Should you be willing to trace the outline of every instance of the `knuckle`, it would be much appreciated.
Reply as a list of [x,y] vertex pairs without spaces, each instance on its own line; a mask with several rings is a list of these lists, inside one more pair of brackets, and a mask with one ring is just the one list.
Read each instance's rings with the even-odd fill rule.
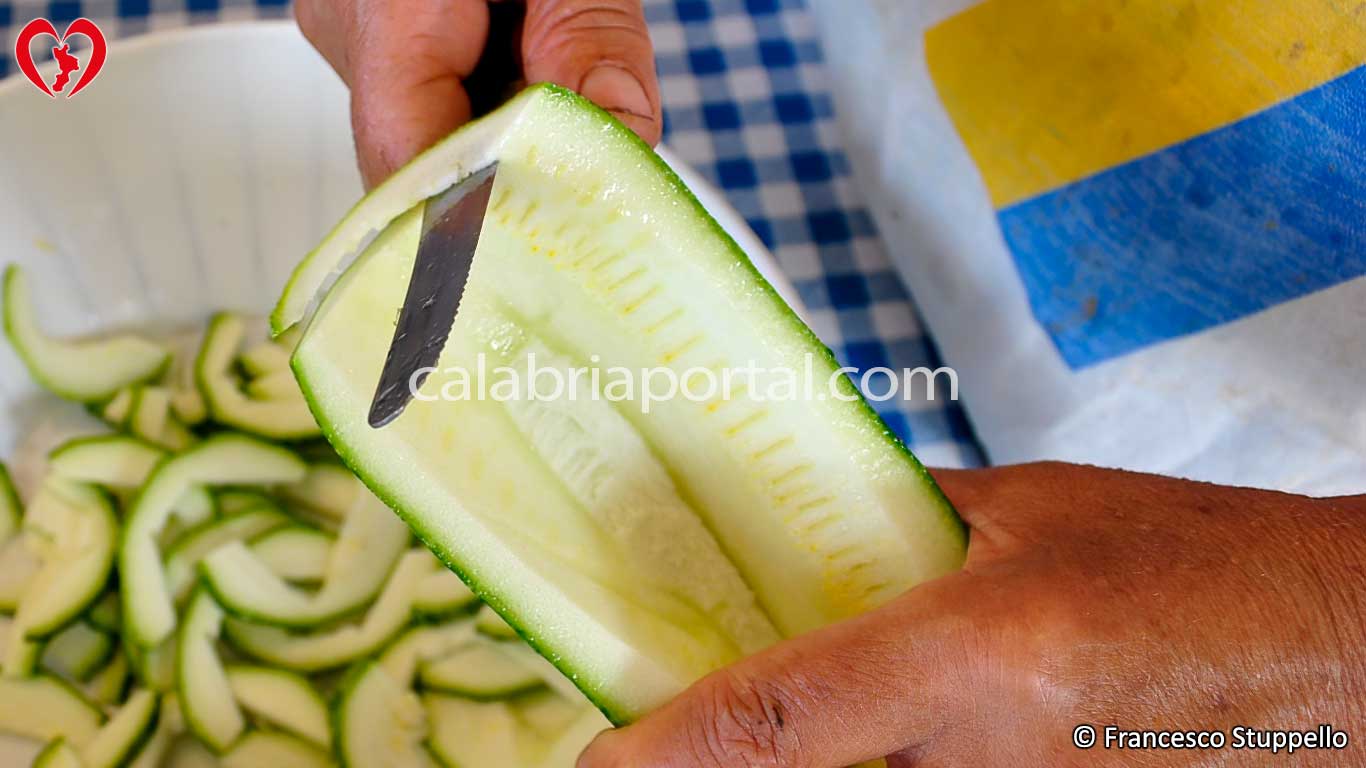
[[701,764],[720,767],[772,768],[802,765],[801,745],[790,718],[796,713],[782,686],[722,672],[704,683],[701,717],[693,721],[695,730],[690,739],[695,755]]

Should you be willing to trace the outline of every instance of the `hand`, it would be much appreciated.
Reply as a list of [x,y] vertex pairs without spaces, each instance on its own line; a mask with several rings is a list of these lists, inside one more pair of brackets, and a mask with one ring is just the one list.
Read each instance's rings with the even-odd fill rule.
[[1078,750],[1071,741],[1079,724],[1137,729],[1229,729],[1236,725],[1306,730],[1325,722],[1349,733],[1355,759],[1330,751],[1296,751],[1296,765],[1342,765],[1361,759],[1366,730],[1366,497],[1321,500],[1063,464],[937,473],[973,533],[964,571],[917,588],[873,613],[791,640],[702,679],[669,705],[631,726],[601,735],[579,761],[579,768],[710,768],[722,766],[836,768],[891,754],[888,766],[1253,765],[1284,763],[1285,752]]
[[[367,188],[376,185],[412,157],[475,116],[466,84],[489,44],[491,2],[504,10],[518,10],[507,0],[297,0],[295,12],[302,31],[351,89],[352,122],[360,167]],[[526,0],[519,50],[509,52],[514,63],[519,58],[524,82],[552,82],[575,90],[615,114],[650,144],[658,142],[662,127],[660,97],[650,41],[640,0]]]

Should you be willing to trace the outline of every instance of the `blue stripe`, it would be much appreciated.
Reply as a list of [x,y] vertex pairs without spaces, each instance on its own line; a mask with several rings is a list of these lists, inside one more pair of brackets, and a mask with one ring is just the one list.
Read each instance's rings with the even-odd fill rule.
[[1001,211],[999,219],[1036,315],[1070,366],[1078,369],[1157,343],[1226,323],[1366,273],[1366,70],[1365,66],[1308,93],[1232,125]]

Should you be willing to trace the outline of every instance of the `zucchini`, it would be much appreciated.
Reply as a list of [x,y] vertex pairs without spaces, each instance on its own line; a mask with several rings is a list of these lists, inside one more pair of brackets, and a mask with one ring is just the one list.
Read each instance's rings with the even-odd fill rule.
[[413,608],[421,617],[432,618],[442,618],[465,612],[478,604],[478,598],[456,574],[441,566],[437,571],[425,577],[420,587]]
[[0,463],[0,545],[8,540],[19,531],[23,512],[23,507],[18,494],[8,470],[3,463]]
[[435,768],[436,764],[424,745],[427,735],[427,717],[420,700],[410,689],[390,677],[381,666],[373,662],[364,662],[349,673],[340,690],[334,716],[336,751],[344,768]]
[[341,520],[367,491],[355,475],[342,466],[332,463],[315,463],[310,466],[305,477],[301,482],[285,486],[279,489],[280,496],[286,501],[328,519]]
[[128,768],[162,768],[170,763],[167,757],[184,725],[179,703],[174,693],[166,693],[161,696],[156,726],[147,740],[128,764]]
[[262,731],[252,731],[242,737],[219,761],[220,768],[331,768],[334,764],[330,754],[305,741],[286,734]]
[[174,741],[160,768],[221,768],[221,762],[209,749],[196,739],[191,737],[184,737]]
[[518,635],[515,629],[504,620],[488,605],[482,605],[477,612],[475,619],[475,627],[482,634],[495,639],[518,639]]
[[135,387],[126,387],[121,389],[100,408],[98,415],[112,426],[120,429],[125,426],[132,408],[135,391]]
[[94,627],[86,621],[77,621],[70,624],[52,637],[45,643],[38,662],[44,669],[72,682],[86,682],[111,660],[117,650],[115,640],[107,633]]
[[[303,318],[330,276],[372,231],[384,230],[322,298],[291,363],[325,435],[349,467],[488,603],[619,723],[636,719],[708,672],[776,641],[867,611],[916,585],[962,566],[966,531],[928,474],[860,397],[835,360],[651,150],[604,112],[561,88],[538,86],[424,153],[367,196],[296,270],[271,319],[277,333]],[[670,369],[678,379],[697,369],[807,372],[818,385],[831,380],[839,397],[768,397],[777,373],[760,374],[754,391],[706,401],[681,397],[657,401],[611,389],[576,376],[595,396],[535,398],[512,382],[513,396],[412,402],[403,417],[378,431],[366,423],[377,371],[382,369],[392,337],[392,317],[403,302],[421,231],[421,201],[495,159],[499,168],[474,263],[447,346],[423,393],[455,392],[478,370],[552,368],[571,381],[575,370]]]
[[422,698],[430,728],[428,747],[444,768],[481,768],[485,766],[528,767],[535,765],[527,752],[536,752],[537,734],[522,732],[518,722],[505,702],[479,702],[451,696],[426,694]]
[[77,751],[63,738],[59,737],[50,742],[36,755],[32,764],[32,768],[85,768]]
[[290,525],[264,533],[251,540],[251,553],[276,575],[283,579],[298,583],[317,583],[323,581],[335,538],[326,532],[303,525]]
[[42,565],[42,560],[33,536],[22,531],[0,544],[0,612],[12,613],[17,607],[29,583]]
[[221,313],[211,320],[196,362],[196,380],[212,419],[224,425],[246,432],[277,440],[299,440],[319,435],[319,430],[306,404],[300,396],[270,401],[252,400],[242,392],[232,366],[245,333],[245,324],[242,318],[230,313]]
[[98,670],[83,686],[82,693],[90,700],[101,705],[111,705],[123,700],[131,681],[128,657],[125,652],[115,652],[102,669]]
[[136,678],[145,686],[163,693],[173,691],[176,687],[177,637],[173,635],[153,647],[142,647],[130,642],[125,638],[125,653],[128,657]]
[[[518,720],[544,739],[552,739],[559,736],[571,726],[586,712],[596,712],[576,691],[574,700],[547,690],[522,696],[508,703],[509,708]],[[611,725],[600,719],[600,729],[606,729]]]
[[226,673],[229,685],[240,706],[255,718],[305,739],[324,749],[330,748],[332,740],[327,707],[322,698],[307,679],[289,671],[271,668],[239,665],[227,668]]
[[264,507],[233,513],[220,518],[209,520],[186,532],[165,553],[164,573],[167,587],[175,602],[180,603],[187,597],[195,582],[199,564],[204,557],[228,542],[243,540],[277,529],[288,524],[288,519],[272,508]]
[[156,379],[163,373],[170,359],[170,353],[165,347],[135,335],[124,334],[96,340],[69,341],[48,337],[40,329],[32,306],[26,277],[18,264],[11,264],[3,274],[3,324],[6,335],[35,380],[50,391],[64,398],[87,403],[102,402],[114,397],[121,388]]
[[205,558],[200,567],[206,585],[220,605],[232,615],[255,623],[302,629],[330,623],[364,609],[382,588],[395,563],[408,547],[411,535],[407,527],[373,495],[366,493],[353,505],[330,552],[322,587],[315,593],[306,592],[289,584],[265,565],[241,542],[230,542],[220,547]]
[[302,395],[292,372],[287,367],[272,373],[252,379],[246,384],[246,394],[254,400],[281,400],[298,398]]
[[35,497],[29,511],[27,525],[43,542],[42,565],[28,582],[16,610],[5,655],[4,673],[9,676],[28,674],[37,658],[36,641],[53,635],[77,618],[96,602],[109,582],[118,527],[112,506],[107,496],[90,486],[49,479]]
[[157,539],[176,501],[194,486],[257,484],[268,485],[298,481],[306,470],[304,464],[289,450],[239,434],[219,433],[160,465],[148,480],[129,513],[119,549],[119,573],[126,636],[136,645],[147,648],[157,645],[173,632],[176,620],[173,600],[162,568]]
[[268,376],[283,371],[288,371],[291,351],[274,341],[266,340],[253,345],[241,353],[238,360],[243,370],[254,379]]
[[432,572],[432,559],[426,551],[416,550],[403,556],[380,595],[359,622],[309,634],[296,634],[279,627],[254,624],[229,617],[224,626],[224,638],[242,653],[270,664],[301,672],[310,673],[339,668],[377,652],[402,631],[412,614],[416,590],[425,576]]
[[101,710],[68,684],[53,676],[37,675],[23,679],[0,678],[0,732],[46,742],[62,737],[75,748],[90,743],[106,720]]
[[482,701],[508,699],[545,686],[541,677],[504,651],[495,641],[480,639],[442,658],[424,663],[419,667],[418,678],[424,688]]
[[140,487],[166,454],[162,448],[134,436],[118,434],[78,438],[64,443],[49,455],[49,472],[55,476],[73,481],[100,485],[111,489],[124,490]]
[[473,628],[468,618],[429,626],[418,626],[408,630],[386,649],[377,662],[393,680],[405,686],[412,686],[419,664],[448,655],[456,650],[469,644],[474,640]]
[[216,648],[223,620],[222,611],[207,592],[200,590],[192,597],[177,636],[177,658],[176,665],[177,693],[188,729],[216,752],[224,752],[246,729],[246,720],[234,694]]
[[283,512],[276,501],[269,495],[260,491],[243,488],[229,488],[218,491],[215,495],[215,503],[222,514],[227,515],[262,508],[268,508]]
[[156,728],[160,712],[161,696],[145,689],[134,692],[109,720],[80,751],[80,762],[86,768],[115,768],[126,765],[151,738]]

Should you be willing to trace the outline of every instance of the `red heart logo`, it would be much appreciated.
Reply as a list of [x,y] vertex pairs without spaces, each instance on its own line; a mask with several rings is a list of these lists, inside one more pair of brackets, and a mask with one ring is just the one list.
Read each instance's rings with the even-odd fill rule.
[[[38,88],[51,97],[56,98],[56,92],[61,92],[68,82],[71,74],[80,69],[81,75],[76,84],[67,94],[68,99],[85,88],[101,70],[106,58],[106,39],[97,26],[88,18],[79,18],[70,23],[64,34],[59,36],[51,22],[44,18],[35,18],[21,30],[15,44],[15,58],[22,73]],[[51,36],[58,44],[51,49],[59,65],[59,71],[51,86],[43,80],[32,57],[30,49],[32,40],[39,35]],[[91,43],[88,60],[83,67],[77,58],[70,53],[68,39],[74,35],[84,35]]]

